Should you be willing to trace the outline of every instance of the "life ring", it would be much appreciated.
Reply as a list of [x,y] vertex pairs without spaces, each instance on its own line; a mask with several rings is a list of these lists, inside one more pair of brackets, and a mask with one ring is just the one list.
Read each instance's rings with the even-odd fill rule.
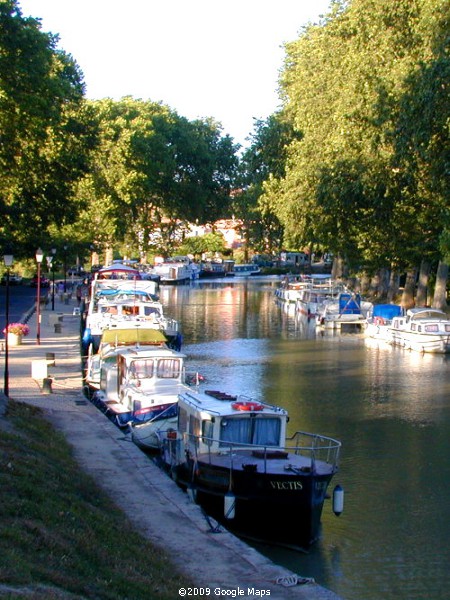
[[374,324],[377,325],[384,325],[385,323],[384,319],[381,317],[378,316],[374,318]]
[[234,410],[249,411],[259,411],[263,410],[263,405],[257,402],[251,401],[237,401],[239,402],[235,402],[231,405]]

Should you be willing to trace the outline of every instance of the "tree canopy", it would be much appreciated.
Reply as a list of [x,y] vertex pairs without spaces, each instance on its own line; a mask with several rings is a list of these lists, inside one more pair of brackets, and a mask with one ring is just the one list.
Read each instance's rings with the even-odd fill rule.
[[63,223],[74,218],[77,212],[76,204],[72,202],[73,184],[88,170],[89,150],[95,142],[95,130],[88,114],[82,107],[84,87],[81,73],[72,57],[57,48],[57,36],[43,33],[37,20],[23,17],[15,0],[3,0],[0,4],[0,128],[2,140],[0,147],[0,241],[3,247],[13,246],[16,254],[33,253],[45,235],[49,224],[57,222]]
[[248,247],[260,252],[275,252],[281,249],[300,250],[306,246],[325,249],[345,258],[349,266],[374,272],[383,266],[403,270],[424,260],[434,264],[450,259],[449,173],[450,73],[450,0],[331,0],[329,13],[317,23],[305,26],[296,40],[286,44],[285,62],[280,77],[281,109],[263,121],[256,121],[250,148],[237,158],[238,147],[213,118],[190,121],[162,103],[133,99],[88,101],[84,97],[83,75],[73,58],[58,48],[58,36],[42,32],[39,20],[23,17],[16,0],[0,1],[0,244],[15,247],[14,254],[31,256],[38,245],[61,246],[67,242],[78,249],[110,249],[121,244],[142,255],[148,252],[168,254],[182,243],[189,222],[206,223],[233,216],[241,220]]
[[286,58],[280,81],[283,100],[283,119],[292,125],[295,134],[288,148],[285,174],[271,175],[264,180],[262,199],[278,217],[284,228],[284,245],[293,249],[317,243],[342,256],[351,264],[375,268],[392,265],[399,267],[415,264],[425,255],[431,260],[438,261],[447,238],[448,220],[449,97],[448,88],[450,12],[449,0],[354,0],[332,2],[329,14],[318,24],[306,26],[298,39],[286,45]]

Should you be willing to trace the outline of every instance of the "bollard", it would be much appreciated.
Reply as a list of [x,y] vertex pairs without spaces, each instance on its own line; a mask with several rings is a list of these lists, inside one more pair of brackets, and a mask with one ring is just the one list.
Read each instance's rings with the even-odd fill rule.
[[42,394],[51,394],[52,392],[52,379],[50,378],[45,378],[43,379]]
[[55,333],[61,333],[62,331],[62,327],[61,323],[55,323],[54,325]]
[[38,381],[43,380],[48,377],[47,361],[39,359],[40,360],[31,360],[31,367],[32,379]]

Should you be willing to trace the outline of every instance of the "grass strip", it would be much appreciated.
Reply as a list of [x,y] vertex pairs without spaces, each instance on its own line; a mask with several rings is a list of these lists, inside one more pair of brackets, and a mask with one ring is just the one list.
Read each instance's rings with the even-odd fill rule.
[[86,599],[125,600],[172,599],[178,597],[178,589],[191,584],[171,565],[169,556],[138,533],[127,518],[87,474],[81,471],[64,436],[54,429],[38,409],[10,400],[6,417],[0,418],[0,596],[4,598]]

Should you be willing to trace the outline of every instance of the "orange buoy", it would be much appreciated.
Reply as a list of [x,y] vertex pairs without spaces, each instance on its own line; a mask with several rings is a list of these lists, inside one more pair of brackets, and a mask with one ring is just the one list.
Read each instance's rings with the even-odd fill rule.
[[263,405],[257,402],[251,401],[237,401],[239,402],[235,402],[231,405],[234,410],[249,411],[259,411],[263,410]]

